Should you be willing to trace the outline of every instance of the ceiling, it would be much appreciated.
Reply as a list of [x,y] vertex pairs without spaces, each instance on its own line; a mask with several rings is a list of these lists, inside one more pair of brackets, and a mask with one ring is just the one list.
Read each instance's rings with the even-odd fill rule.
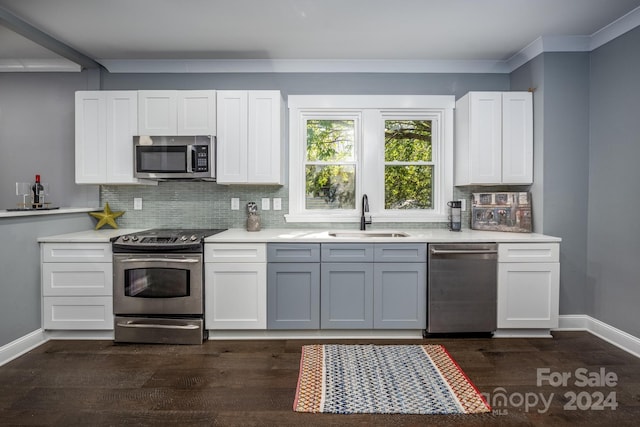
[[144,63],[168,66],[180,61],[239,62],[288,62],[334,63],[358,61],[362,64],[403,63],[439,63],[461,61],[483,64],[506,63],[537,42],[587,50],[593,49],[593,38],[624,19],[628,28],[637,25],[640,14],[640,0],[244,0],[0,0],[0,65],[37,69],[38,65],[71,62],[90,68],[92,59],[112,71],[124,64]]

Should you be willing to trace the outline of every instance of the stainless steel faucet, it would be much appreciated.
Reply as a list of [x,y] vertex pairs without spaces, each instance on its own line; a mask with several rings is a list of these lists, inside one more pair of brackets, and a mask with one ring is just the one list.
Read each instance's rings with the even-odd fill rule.
[[366,225],[368,225],[372,224],[372,221],[370,216],[368,221],[367,219],[366,221],[365,214],[367,212],[369,212],[368,196],[365,193],[362,198],[361,210],[360,225],[360,230],[364,231],[365,229],[366,231]]

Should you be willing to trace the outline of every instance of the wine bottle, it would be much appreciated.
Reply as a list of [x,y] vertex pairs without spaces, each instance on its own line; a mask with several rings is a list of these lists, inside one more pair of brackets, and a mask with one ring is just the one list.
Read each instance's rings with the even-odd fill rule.
[[35,178],[35,182],[32,187],[32,199],[33,207],[36,208],[41,206],[39,206],[42,202],[42,197],[44,189],[43,185],[40,182],[40,175],[36,173]]

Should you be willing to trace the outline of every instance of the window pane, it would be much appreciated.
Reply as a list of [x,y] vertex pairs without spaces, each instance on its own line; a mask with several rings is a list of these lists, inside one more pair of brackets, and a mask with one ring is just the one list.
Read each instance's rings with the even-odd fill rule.
[[433,166],[428,165],[420,166],[409,165],[411,166],[385,166],[385,209],[433,209]]
[[355,165],[330,165],[326,166],[312,165],[306,165],[306,187],[305,204],[306,209],[355,209]]
[[355,120],[307,120],[306,124],[307,130],[307,161],[355,161]]
[[432,161],[431,120],[385,120],[385,161],[402,161],[406,162],[417,161]]

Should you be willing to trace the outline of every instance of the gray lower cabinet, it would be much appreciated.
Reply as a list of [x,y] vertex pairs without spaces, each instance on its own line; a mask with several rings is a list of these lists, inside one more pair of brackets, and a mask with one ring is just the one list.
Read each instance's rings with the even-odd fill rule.
[[373,329],[373,263],[330,263],[322,262],[321,267],[321,329]]
[[427,300],[426,283],[427,278],[426,271],[426,263],[374,263],[374,321],[373,328],[378,329],[426,329],[426,304]]
[[319,244],[269,244],[267,250],[267,329],[320,329],[320,273]]
[[426,329],[426,244],[337,243],[325,244],[268,244],[267,251],[267,329]]

